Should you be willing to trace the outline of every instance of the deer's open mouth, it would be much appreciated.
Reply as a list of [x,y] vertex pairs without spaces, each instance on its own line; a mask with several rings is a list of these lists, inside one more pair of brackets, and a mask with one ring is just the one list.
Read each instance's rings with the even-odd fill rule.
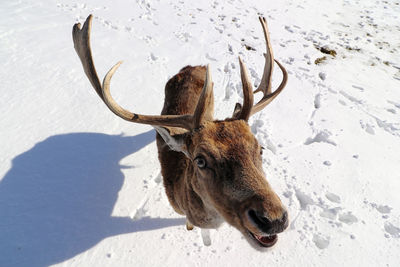
[[263,247],[271,247],[277,243],[278,238],[277,234],[269,235],[258,235],[248,231],[248,232],[252,239],[256,241],[257,244]]

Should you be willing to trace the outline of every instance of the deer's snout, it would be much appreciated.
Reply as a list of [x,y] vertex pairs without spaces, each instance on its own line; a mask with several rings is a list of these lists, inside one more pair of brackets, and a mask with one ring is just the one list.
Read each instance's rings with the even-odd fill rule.
[[273,219],[271,219],[269,215],[262,212],[259,212],[252,209],[247,210],[247,215],[251,222],[256,225],[259,230],[266,234],[276,234],[282,232],[287,228],[288,224],[288,214],[286,210],[282,212],[282,213],[281,217]]

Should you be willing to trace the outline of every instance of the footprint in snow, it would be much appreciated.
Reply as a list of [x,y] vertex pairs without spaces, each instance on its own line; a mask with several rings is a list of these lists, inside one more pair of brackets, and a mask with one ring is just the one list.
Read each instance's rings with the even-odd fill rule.
[[374,127],[370,124],[369,123],[365,123],[361,120],[360,119],[360,124],[361,128],[365,130],[368,133],[372,135],[376,134],[375,133]]
[[341,201],[339,196],[333,193],[327,192],[325,195],[327,199],[331,201],[332,202],[336,203],[340,203]]
[[332,139],[331,141],[330,136],[332,135],[328,130],[324,130],[319,132],[312,138],[311,137],[307,139],[304,143],[305,145],[309,145],[315,143],[325,143],[330,144],[336,146],[336,144]]
[[382,206],[384,205],[380,205],[376,207],[376,210],[381,213],[384,214],[388,214],[390,213],[392,208],[386,205]]
[[330,208],[324,209],[324,210],[320,212],[320,216],[326,218],[330,219],[331,220],[336,220],[338,213],[343,209],[339,207],[335,207],[337,208]]
[[327,160],[322,163],[327,166],[331,166],[333,164],[329,161]]
[[300,204],[301,210],[307,210],[307,207],[310,205],[316,204],[315,203],[311,197],[301,191],[297,189],[295,191],[295,194]]
[[358,222],[358,221],[357,217],[352,214],[351,212],[346,212],[348,213],[340,214],[339,217],[339,221],[340,221],[349,225],[353,224],[354,223]]
[[157,61],[158,59],[158,57],[153,54],[155,53],[150,53],[150,55],[149,60],[153,61]]
[[391,223],[390,222],[386,222],[384,225],[384,228],[387,234],[385,235],[389,235],[394,238],[400,238],[400,228],[399,228],[395,226]]
[[383,205],[374,203],[369,203],[368,201],[364,201],[365,204],[369,204],[372,208],[376,209],[379,213],[386,215],[390,214],[390,213],[392,209],[393,208],[387,205]]
[[324,237],[318,234],[314,234],[313,239],[312,239],[315,245],[320,249],[324,249],[328,247],[330,242],[330,237]]
[[160,184],[162,181],[162,176],[160,172],[154,179],[154,181],[158,184]]

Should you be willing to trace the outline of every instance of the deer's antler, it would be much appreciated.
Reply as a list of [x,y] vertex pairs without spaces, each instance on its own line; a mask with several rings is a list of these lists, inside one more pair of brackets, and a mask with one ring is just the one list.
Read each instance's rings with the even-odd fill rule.
[[110,81],[113,75],[122,62],[119,62],[111,68],[104,78],[102,85],[100,83],[94,64],[91,51],[90,42],[90,38],[92,15],[89,15],[81,29],[80,22],[74,25],[72,34],[75,49],[82,63],[86,75],[99,96],[113,113],[125,120],[137,123],[171,127],[178,127],[190,130],[200,126],[204,117],[206,101],[212,93],[212,88],[213,86],[209,66],[207,66],[205,83],[195,111],[193,115],[158,115],[154,116],[148,115],[143,115],[131,112],[119,106],[111,96],[110,91]]
[[[253,92],[248,92],[249,96],[244,95],[244,100],[242,109],[238,104],[235,108],[233,117],[239,119],[243,119],[247,121],[249,117],[256,113],[260,111],[264,108],[281,93],[287,82],[287,73],[285,68],[281,64],[281,63],[274,59],[272,47],[271,47],[268,29],[265,18],[259,17],[260,22],[262,26],[266,43],[266,53],[264,53],[265,60],[265,64],[262,78],[259,87]],[[273,92],[271,92],[271,80],[273,69],[273,60],[277,63],[283,74],[283,78],[281,83],[277,89]],[[240,63],[241,75],[243,87],[243,92],[245,92],[245,87],[251,87],[251,83],[247,74],[244,75],[243,72],[247,72],[244,63],[239,59]],[[253,94],[258,92],[263,92],[263,97],[258,103],[253,106]]]

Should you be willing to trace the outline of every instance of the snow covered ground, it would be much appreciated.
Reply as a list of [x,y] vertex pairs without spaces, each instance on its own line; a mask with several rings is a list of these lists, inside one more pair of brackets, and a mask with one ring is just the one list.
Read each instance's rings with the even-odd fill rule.
[[[63,1],[36,0],[2,0],[0,4],[0,58],[1,62],[0,139],[0,266],[223,266],[400,266],[400,0],[358,0],[213,1],[111,0]],[[128,123],[113,115],[98,98],[85,76],[72,44],[71,31],[74,23],[82,21],[93,13],[92,48],[97,69],[101,78],[117,60],[125,60],[113,79],[113,96],[127,109],[146,114],[158,114],[162,109],[164,84],[183,66],[210,63],[215,87],[216,117],[222,119],[230,115],[236,102],[242,100],[237,56],[241,55],[249,68],[254,84],[259,83],[263,66],[264,43],[257,15],[264,15],[268,20],[275,57],[283,63],[289,72],[289,82],[284,92],[269,106],[250,120],[253,132],[267,149],[264,154],[264,168],[270,183],[288,208],[291,222],[287,231],[280,235],[278,243],[267,252],[261,253],[251,248],[238,231],[227,225],[212,231],[212,246],[204,246],[199,229],[189,232],[184,227],[185,220],[171,210],[164,192],[156,152],[154,131],[148,126]],[[281,73],[274,71],[274,85],[278,85]]]

